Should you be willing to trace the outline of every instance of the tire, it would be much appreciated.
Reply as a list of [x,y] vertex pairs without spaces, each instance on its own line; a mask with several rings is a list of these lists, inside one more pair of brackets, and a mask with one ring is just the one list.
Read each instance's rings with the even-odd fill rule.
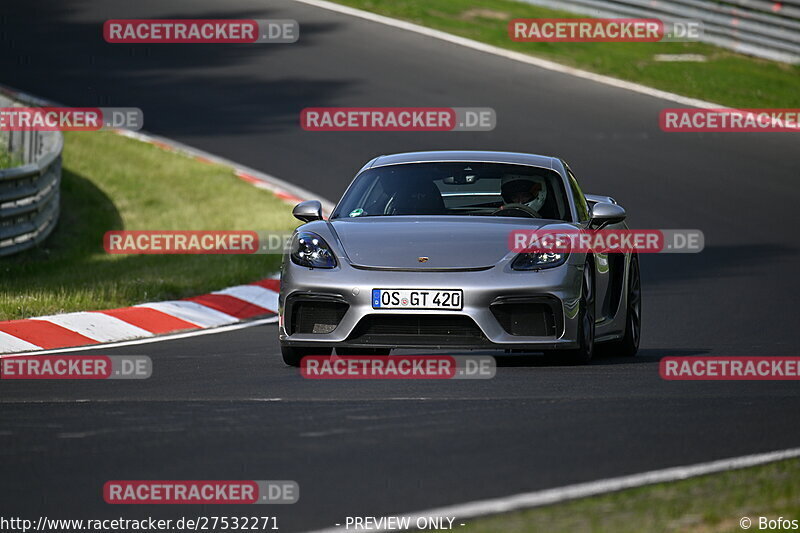
[[581,294],[579,314],[579,323],[578,332],[579,348],[562,351],[560,355],[565,360],[572,364],[586,364],[592,359],[594,351],[595,325],[595,303],[594,268],[591,262],[587,262],[584,271]]
[[282,357],[285,364],[292,367],[299,367],[303,357],[313,355],[329,355],[333,352],[331,347],[295,347],[281,345],[281,351]]
[[633,255],[631,259],[629,279],[627,290],[626,325],[625,332],[621,339],[609,342],[603,344],[603,353],[608,356],[617,356],[632,357],[636,355],[638,351],[641,335],[641,284],[639,262],[637,255]]
[[336,354],[342,356],[367,356],[371,355],[382,356],[389,356],[391,349],[387,348],[348,348],[344,347],[342,348],[336,347]]

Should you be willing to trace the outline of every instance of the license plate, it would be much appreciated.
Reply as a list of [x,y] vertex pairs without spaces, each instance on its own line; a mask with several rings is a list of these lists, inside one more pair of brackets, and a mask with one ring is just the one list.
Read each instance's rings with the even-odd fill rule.
[[372,308],[377,309],[434,309],[461,310],[463,303],[463,291],[459,290],[383,289],[372,289]]

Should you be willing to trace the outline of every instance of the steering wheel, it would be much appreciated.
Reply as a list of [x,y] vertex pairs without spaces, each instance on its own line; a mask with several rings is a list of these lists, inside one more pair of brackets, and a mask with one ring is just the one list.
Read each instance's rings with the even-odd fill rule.
[[522,215],[523,216],[533,218],[542,218],[538,212],[529,206],[521,203],[513,203],[502,206],[491,214],[491,216],[506,216],[513,217]]
[[387,202],[384,208],[383,213],[385,215],[389,215],[394,214],[395,208],[395,201],[396,197],[394,194]]

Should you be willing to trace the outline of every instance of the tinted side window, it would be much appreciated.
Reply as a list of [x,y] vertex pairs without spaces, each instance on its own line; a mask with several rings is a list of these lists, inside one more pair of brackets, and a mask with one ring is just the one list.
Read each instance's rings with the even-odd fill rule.
[[570,184],[570,188],[573,196],[576,207],[577,214],[580,221],[585,221],[589,219],[589,209],[584,195],[579,186],[575,177],[570,170],[567,170]]

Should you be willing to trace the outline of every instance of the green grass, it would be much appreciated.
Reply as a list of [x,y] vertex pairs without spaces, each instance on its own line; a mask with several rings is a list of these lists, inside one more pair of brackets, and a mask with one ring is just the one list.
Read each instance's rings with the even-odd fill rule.
[[[800,65],[790,65],[753,58],[702,43],[518,43],[511,40],[507,30],[508,21],[515,18],[573,18],[578,15],[548,9],[509,0],[476,0],[468,2],[448,0],[336,0],[340,3],[419,24],[501,47],[660,89],[733,107],[748,108],[763,108],[800,107]],[[654,54],[679,54],[703,54],[709,59],[704,63],[672,63],[658,62],[653,59]],[[499,87],[512,80],[498,80]]]
[[40,247],[21,254],[0,259],[0,321],[54,313],[112,308],[150,301],[184,297],[260,279],[277,270],[281,258],[277,255],[109,255],[102,249],[103,234],[109,230],[257,230],[288,231],[300,223],[291,217],[290,206],[266,192],[237,179],[230,168],[202,163],[188,157],[110,133],[66,133],[64,147],[61,216],[57,229]]
[[566,503],[472,521],[457,530],[464,533],[486,533],[490,532],[519,533],[545,532],[549,533],[600,532],[626,533],[651,532],[682,532],[703,533],[742,532],[739,521],[743,516],[752,519],[751,531],[758,531],[758,517],[800,519],[800,460],[794,459],[757,467],[700,477],[677,482],[654,485]]

